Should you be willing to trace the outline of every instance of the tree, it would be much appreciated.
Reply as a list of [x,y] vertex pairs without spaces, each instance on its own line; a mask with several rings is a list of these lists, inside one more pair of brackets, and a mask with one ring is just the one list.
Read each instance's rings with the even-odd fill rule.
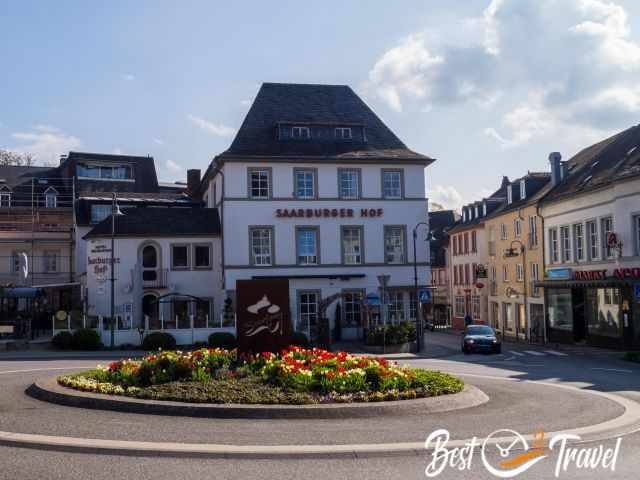
[[31,166],[35,165],[35,158],[32,154],[28,153],[24,153],[12,151],[4,149],[0,149],[0,166]]

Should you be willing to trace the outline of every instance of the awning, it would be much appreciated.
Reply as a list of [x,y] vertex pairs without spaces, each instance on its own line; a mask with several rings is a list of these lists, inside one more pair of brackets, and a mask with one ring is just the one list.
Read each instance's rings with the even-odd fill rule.
[[353,278],[363,278],[367,275],[363,274],[310,274],[308,275],[253,275],[251,279],[334,279],[347,280]]
[[611,278],[603,280],[546,280],[533,282],[535,287],[548,288],[608,288],[629,286],[633,285],[633,282],[628,280],[623,280],[615,278]]

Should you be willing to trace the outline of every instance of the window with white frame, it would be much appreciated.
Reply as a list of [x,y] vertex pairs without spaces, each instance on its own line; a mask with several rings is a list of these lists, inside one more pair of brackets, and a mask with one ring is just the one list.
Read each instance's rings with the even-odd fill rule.
[[509,280],[509,270],[508,265],[503,265],[502,268],[502,278],[503,282],[508,282]]
[[457,296],[455,297],[454,308],[454,312],[455,316],[459,317],[463,317],[465,314],[465,298],[462,296]]
[[505,329],[511,331],[514,329],[513,306],[511,303],[502,302],[502,312],[503,324]]
[[190,257],[189,252],[190,248],[188,244],[172,244],[171,247],[171,266],[173,270],[185,270],[190,268]]
[[311,136],[309,127],[303,126],[293,126],[291,132],[291,137],[294,139],[309,139]]
[[388,311],[389,319],[391,323],[398,323],[405,320],[404,301],[404,296],[402,291],[391,291],[388,295],[389,300],[388,305]]
[[300,265],[316,265],[319,263],[318,256],[318,240],[319,234],[317,227],[301,227],[296,230],[297,263]]
[[588,237],[589,253],[589,260],[596,260],[600,258],[600,248],[599,239],[598,226],[595,220],[586,222],[586,228]]
[[349,291],[343,293],[344,327],[357,327],[361,326],[361,308],[363,296],[363,291]]
[[250,242],[251,264],[257,266],[271,266],[273,263],[273,231],[272,227],[254,227],[249,230]]
[[271,195],[271,170],[266,168],[249,168],[248,173],[249,181],[248,179],[249,197],[252,199],[268,199]]
[[339,189],[339,197],[342,199],[358,199],[360,196],[360,170],[354,169],[338,169]]
[[526,183],[525,179],[521,179],[520,182],[520,199],[523,200],[526,198]]
[[572,250],[571,245],[570,230],[569,226],[561,226],[560,229],[560,242],[562,254],[562,262],[567,263],[571,262],[572,258]]
[[400,264],[405,263],[406,259],[405,254],[405,228],[400,226],[384,226],[384,233],[385,257],[385,263],[396,264]]
[[316,171],[313,169],[294,169],[295,193],[295,197],[299,199],[313,199],[316,195]]
[[537,232],[538,219],[537,215],[532,215],[534,216],[529,216],[529,247],[536,247],[538,244],[538,230]]
[[320,296],[318,292],[314,291],[301,291],[298,295],[298,320],[296,330],[306,333],[308,337],[310,333],[310,326],[318,324],[319,304]]
[[501,240],[506,240],[508,237],[507,228],[506,224],[502,223],[500,227],[501,235]]
[[351,139],[352,137],[352,131],[350,127],[337,127],[334,134],[336,139]]
[[409,293],[409,320],[414,321],[417,319],[417,312],[418,304],[416,300],[416,296],[414,291],[413,293],[413,291]]
[[531,280],[533,286],[532,289],[532,295],[535,296],[539,296],[539,288],[534,285],[533,285],[536,281],[540,280],[539,271],[539,264],[537,263],[532,263],[530,264],[531,274]]
[[519,263],[517,264],[516,265],[516,281],[519,282],[523,282],[524,280],[524,271],[523,264]]
[[606,258],[612,258],[614,255],[614,249],[609,243],[609,233],[613,233],[613,218],[611,217],[601,218],[602,239],[603,249],[603,253]]
[[574,248],[575,250],[575,261],[580,262],[585,260],[585,246],[584,231],[584,227],[582,223],[578,223],[573,225]]
[[480,296],[475,295],[471,297],[471,299],[472,315],[473,319],[480,319],[481,317],[481,300]]
[[550,263],[559,263],[559,251],[558,232],[556,228],[550,228],[549,231],[549,247]]
[[193,264],[195,269],[207,269],[211,268],[212,264],[211,259],[211,251],[212,247],[211,244],[194,244],[193,247]]
[[45,191],[45,208],[56,208],[57,206],[57,199],[58,193],[55,189],[50,187],[50,188]]
[[512,186],[511,184],[507,186],[507,203],[510,204],[513,202],[513,191]]
[[58,262],[59,252],[50,250],[43,251],[43,273],[54,273],[58,272],[59,267]]
[[94,180],[133,180],[133,169],[131,165],[109,165],[87,164],[78,164],[76,168],[77,170],[77,176],[80,178],[88,178]]
[[0,189],[0,208],[7,208],[11,207],[12,194],[8,187],[4,186]]
[[363,238],[363,231],[362,227],[356,226],[343,226],[341,230],[342,236],[342,243],[343,263],[349,265],[357,265],[363,263]]
[[383,198],[388,199],[398,199],[402,198],[403,190],[402,182],[403,178],[402,170],[382,170],[382,190]]
[[514,234],[516,238],[519,238],[521,235],[521,220],[518,218],[517,217],[514,221]]

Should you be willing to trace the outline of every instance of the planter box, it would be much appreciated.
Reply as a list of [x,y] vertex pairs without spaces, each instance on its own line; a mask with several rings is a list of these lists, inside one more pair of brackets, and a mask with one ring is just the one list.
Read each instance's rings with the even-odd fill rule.
[[387,345],[386,347],[375,345],[363,345],[362,348],[368,353],[376,354],[403,353],[410,353],[416,351],[416,342],[409,342],[395,345]]

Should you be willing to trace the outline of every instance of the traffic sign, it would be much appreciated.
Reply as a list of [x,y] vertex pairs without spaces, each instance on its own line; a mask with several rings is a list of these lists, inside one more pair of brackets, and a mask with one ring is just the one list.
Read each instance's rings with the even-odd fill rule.
[[421,303],[430,303],[432,300],[432,293],[430,289],[423,288],[418,290],[418,298]]
[[370,293],[368,294],[367,294],[364,300],[364,303],[370,306],[379,306],[380,304],[380,296],[376,293]]
[[635,287],[635,296],[637,300],[640,300],[640,284],[636,284]]

